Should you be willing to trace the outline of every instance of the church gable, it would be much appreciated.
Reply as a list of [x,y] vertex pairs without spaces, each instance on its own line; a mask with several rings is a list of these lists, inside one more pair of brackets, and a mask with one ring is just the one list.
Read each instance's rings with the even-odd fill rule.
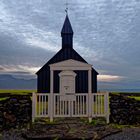
[[38,74],[42,71],[47,67],[48,67],[49,64],[51,64],[66,60],[71,59],[72,59],[86,63],[87,63],[74,49],[70,48],[66,48],[62,49],[54,56],[36,73]]

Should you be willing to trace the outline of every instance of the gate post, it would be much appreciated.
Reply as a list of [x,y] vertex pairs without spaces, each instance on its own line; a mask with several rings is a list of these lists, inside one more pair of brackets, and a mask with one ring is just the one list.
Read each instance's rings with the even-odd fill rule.
[[92,71],[91,67],[88,71],[88,112],[89,122],[93,121],[92,120],[92,77],[91,79],[92,76],[91,71]]
[[53,113],[54,115],[53,110],[54,112],[53,103],[54,105],[53,100],[54,100],[53,95],[53,70],[51,70],[51,74],[50,83],[50,92],[51,90],[50,95],[50,102],[49,107],[50,105],[49,109],[50,107],[49,115],[50,113],[50,122],[53,122]]
[[32,122],[36,121],[35,120],[36,112],[36,95],[33,91],[32,96]]
[[106,117],[107,125],[109,122],[109,94],[110,93],[106,92],[105,97],[105,107]]
[[88,109],[89,107],[88,111],[89,119],[89,123],[92,122],[92,93],[89,93],[88,98]]

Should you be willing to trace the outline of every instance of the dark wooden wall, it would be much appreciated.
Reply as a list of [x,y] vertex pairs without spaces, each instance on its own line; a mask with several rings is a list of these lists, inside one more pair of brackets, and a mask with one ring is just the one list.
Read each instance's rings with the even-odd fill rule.
[[76,78],[76,83],[75,81],[76,85],[75,87],[76,87],[75,91],[77,92],[75,93],[87,93],[88,91],[88,71],[75,71],[76,75],[77,73]]
[[[72,59],[86,63],[88,63],[72,48],[64,47],[66,48],[63,48],[51,59],[37,72],[37,91],[40,93],[50,93],[50,69],[49,65],[55,63],[66,60],[71,59]],[[76,92],[79,93],[87,93],[88,91],[88,72],[84,71],[74,71],[77,73],[76,82]],[[93,68],[92,71],[92,92],[96,92],[97,90],[97,74],[98,74]],[[58,73],[61,71],[55,71],[54,74],[54,92],[57,93],[58,93],[59,89],[59,78]]]

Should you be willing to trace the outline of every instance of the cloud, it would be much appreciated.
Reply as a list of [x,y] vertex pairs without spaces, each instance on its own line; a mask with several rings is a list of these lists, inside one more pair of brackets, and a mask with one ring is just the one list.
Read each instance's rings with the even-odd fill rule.
[[[49,43],[40,39],[41,38],[31,38],[33,39],[27,38],[26,41],[33,46],[42,48],[51,52],[55,52],[55,54],[58,50],[58,47],[55,45],[51,43]],[[60,48],[60,47],[59,46],[59,48]]]
[[1,65],[0,67],[0,71],[4,71],[5,70]]
[[1,64],[0,69],[1,67],[1,72],[10,73],[25,74],[34,74],[41,68],[39,67],[30,66],[24,65],[4,65],[2,66]]
[[24,79],[34,79],[36,78],[36,74],[35,73],[41,68],[39,67],[24,65],[0,65],[1,70],[0,68],[0,74],[5,75],[12,75],[13,77],[21,79],[21,78]]
[[98,81],[101,82],[113,82],[120,81],[125,77],[113,75],[98,75]]
[[29,44],[27,44],[23,41],[20,39],[15,38],[17,37],[11,37],[10,34],[5,34],[0,32],[0,65],[21,65],[36,66],[40,66],[45,65],[43,64],[55,54],[42,48],[35,47]]
[[22,65],[0,65],[0,67],[3,69],[0,71],[0,75],[11,75],[15,78],[20,79],[30,80],[31,79],[35,79],[37,78],[35,73],[41,68],[39,67],[34,66]]

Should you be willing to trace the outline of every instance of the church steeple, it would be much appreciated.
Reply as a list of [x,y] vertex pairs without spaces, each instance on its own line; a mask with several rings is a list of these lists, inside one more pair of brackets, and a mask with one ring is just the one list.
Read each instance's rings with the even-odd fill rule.
[[66,13],[66,16],[63,27],[61,31],[62,43],[62,48],[69,47],[69,48],[73,48],[73,30],[70,22],[69,19],[68,15]]

